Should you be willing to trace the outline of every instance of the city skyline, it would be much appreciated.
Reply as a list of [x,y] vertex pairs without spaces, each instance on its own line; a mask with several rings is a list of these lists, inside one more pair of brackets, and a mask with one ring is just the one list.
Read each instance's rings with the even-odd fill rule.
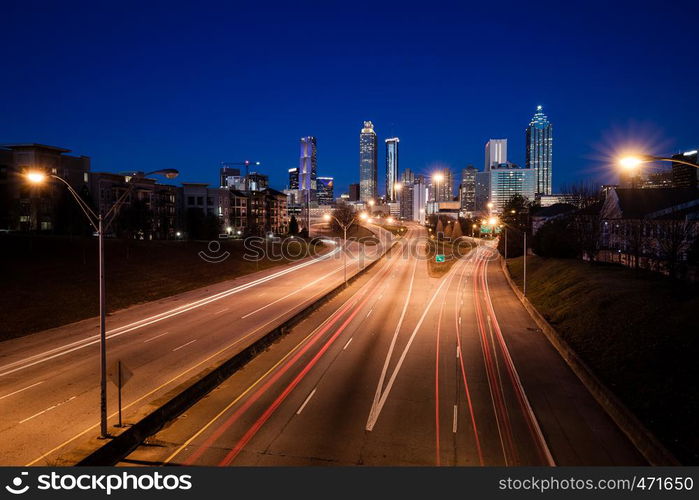
[[[473,21],[489,11],[483,6],[456,5],[449,16],[423,13],[402,5],[405,16],[396,21],[393,9],[380,6],[367,18],[333,5],[314,9],[274,9],[264,15],[252,6],[224,7],[215,11],[174,5],[164,19],[155,6],[143,6],[138,24],[128,15],[97,6],[77,11],[48,5],[31,13],[35,33],[26,44],[13,45],[14,41],[27,38],[22,22],[10,23],[0,36],[1,46],[14,48],[4,53],[4,64],[14,77],[3,82],[2,115],[13,118],[0,124],[1,143],[35,142],[66,147],[91,157],[94,170],[117,172],[125,167],[149,172],[151,164],[179,169],[182,181],[217,182],[217,166],[222,160],[259,159],[273,186],[283,188],[288,168],[295,167],[299,136],[315,135],[321,143],[321,169],[335,177],[336,190],[344,192],[356,177],[356,130],[366,118],[375,122],[382,138],[397,136],[402,139],[401,166],[426,173],[446,164],[457,172],[469,162],[480,167],[483,143],[492,137],[508,137],[511,162],[525,165],[525,128],[536,104],[551,112],[557,128],[554,191],[562,184],[594,176],[606,181],[601,157],[620,136],[654,141],[655,150],[668,154],[695,149],[699,128],[695,119],[699,106],[694,96],[699,69],[685,63],[692,59],[695,34],[690,22],[698,6],[689,3],[653,13],[609,5],[603,19],[564,5],[535,12],[523,6],[510,6],[499,19],[511,34],[505,39],[493,39],[487,27]],[[545,68],[532,68],[520,49],[542,36],[527,29],[534,17],[547,28],[547,39],[555,39]],[[309,56],[302,69],[290,64],[312,40],[290,28],[299,17],[320,27],[321,50]],[[246,42],[230,48],[230,32],[225,19],[239,18],[239,39]],[[673,25],[672,39],[660,30],[639,32],[636,28],[652,20],[653,25]],[[473,74],[494,74],[505,66],[517,79],[473,78]],[[29,7],[11,3],[6,7],[7,19],[21,18]],[[371,40],[375,50],[359,55],[354,48],[357,40]],[[576,13],[576,28],[572,31],[555,20]],[[384,52],[407,64],[385,66]],[[667,77],[681,67],[683,78],[677,81]],[[165,35],[172,30],[182,32],[178,40]],[[264,19],[265,31],[251,28]],[[496,58],[483,58],[482,53],[498,53]],[[47,73],[60,74],[60,78],[45,79]],[[108,18],[114,30],[102,29]],[[419,43],[411,36],[422,32]],[[621,72],[619,60],[627,62]],[[357,26],[351,33],[344,26]]]

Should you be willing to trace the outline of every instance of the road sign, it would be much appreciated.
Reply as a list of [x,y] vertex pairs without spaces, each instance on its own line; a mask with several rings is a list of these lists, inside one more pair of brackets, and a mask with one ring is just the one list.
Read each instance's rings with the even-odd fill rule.
[[443,254],[439,254],[435,255],[435,262],[439,263],[444,262],[445,262],[445,255]]
[[121,360],[118,360],[113,367],[110,374],[111,381],[118,387],[118,423],[117,427],[122,427],[122,388],[134,374],[125,365]]
[[109,374],[110,378],[115,385],[119,388],[123,387],[133,375],[133,373],[122,361],[117,361],[113,366]]

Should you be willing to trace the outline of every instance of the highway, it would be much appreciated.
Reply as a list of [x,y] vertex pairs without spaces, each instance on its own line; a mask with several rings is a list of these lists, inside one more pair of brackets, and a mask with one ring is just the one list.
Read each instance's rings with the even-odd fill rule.
[[385,260],[330,302],[321,307],[272,346],[129,455],[120,465],[246,465],[271,466],[338,465],[471,465],[644,465],[645,460],[597,403],[542,334],[509,287],[497,261],[492,242],[482,244],[454,264],[446,276],[430,277],[423,257],[425,229],[413,226]]
[[[134,374],[123,389],[123,407],[127,420],[149,404],[210,366],[229,358],[343,281],[343,261],[339,247],[323,255],[290,264],[112,313],[107,317],[108,363],[111,367],[118,359]],[[0,343],[0,465],[62,465],[63,456],[79,443],[99,433],[99,341],[98,318],[92,319]],[[350,276],[379,256],[382,250],[390,245],[392,237],[387,231],[375,228],[381,239],[380,244],[368,247],[362,258],[355,243],[350,243],[352,253],[348,259],[348,272]],[[116,422],[117,404],[116,388],[110,382],[108,407],[110,430]]]

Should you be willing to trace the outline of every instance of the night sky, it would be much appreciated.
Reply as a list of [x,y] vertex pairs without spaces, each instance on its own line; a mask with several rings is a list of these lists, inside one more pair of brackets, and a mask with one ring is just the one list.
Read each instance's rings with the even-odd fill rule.
[[363,120],[373,120],[379,139],[379,185],[383,191],[385,137],[400,136],[400,168],[429,173],[441,164],[457,170],[470,163],[482,170],[485,142],[490,138],[509,138],[509,160],[524,165],[524,131],[537,105],[541,103],[554,126],[553,186],[583,178],[611,180],[608,157],[628,143],[644,146],[648,153],[665,154],[699,147],[699,7],[697,2],[478,2],[418,2],[286,2],[137,2],[43,3],[24,1],[2,1],[0,32],[0,143],[37,142],[65,147],[90,157],[95,171],[150,170],[172,166],[181,170],[181,181],[215,182],[220,161],[260,160],[274,188],[285,188],[287,168],[298,165],[298,138],[307,135],[317,136],[319,174],[336,177],[337,195],[358,179],[358,139]]

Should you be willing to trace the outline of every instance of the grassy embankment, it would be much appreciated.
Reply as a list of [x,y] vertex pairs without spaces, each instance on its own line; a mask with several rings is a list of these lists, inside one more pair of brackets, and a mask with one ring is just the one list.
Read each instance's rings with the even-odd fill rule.
[[[696,287],[672,281],[662,276],[609,265],[592,265],[576,260],[529,257],[527,261],[527,294],[529,299],[597,375],[684,464],[699,464],[699,436],[696,432],[696,423],[699,419],[699,363],[697,359],[699,352],[699,291]],[[515,281],[522,286],[522,258],[508,260],[508,265]]]
[[[2,314],[0,325],[0,341],[98,315],[97,238],[85,238],[2,236],[0,240],[3,267],[0,291],[0,310]],[[105,250],[106,258],[105,267],[108,311],[115,311],[135,304],[154,300],[296,260],[288,254],[306,256],[308,251],[315,254],[329,249],[321,245],[313,246],[297,238],[284,259],[278,260],[268,257],[258,262],[244,260],[245,249],[241,240],[222,240],[219,255],[228,250],[230,257],[219,263],[208,263],[198,256],[200,251],[207,252],[207,242],[106,240]],[[279,245],[275,245],[277,252],[273,255],[279,255]]]
[[[428,239],[426,248],[428,272],[431,277],[440,278],[445,275],[458,260],[458,259],[467,255],[475,247],[475,243],[469,238],[463,238],[456,242],[443,241]],[[437,254],[441,254],[445,256],[445,262],[436,262],[435,258]]]

